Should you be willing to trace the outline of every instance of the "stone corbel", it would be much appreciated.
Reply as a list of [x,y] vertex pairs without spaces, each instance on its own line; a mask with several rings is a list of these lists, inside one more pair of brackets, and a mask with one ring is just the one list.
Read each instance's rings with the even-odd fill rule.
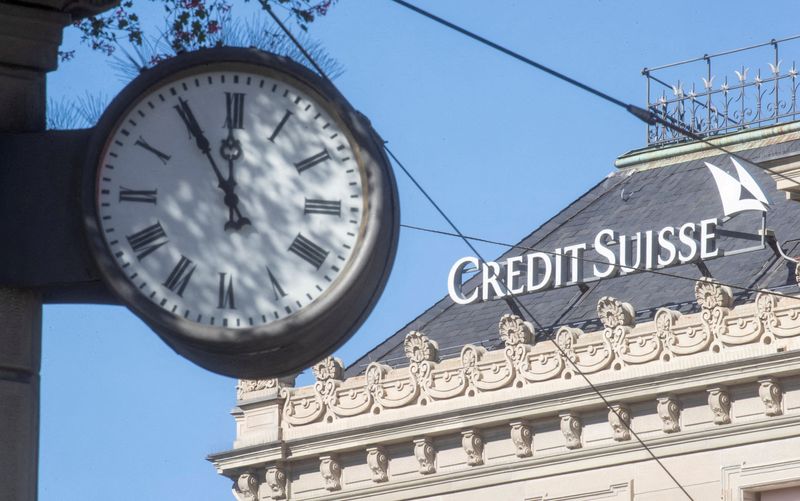
[[630,428],[631,418],[630,408],[624,404],[616,404],[611,406],[608,415],[608,419],[613,431],[613,437],[615,441],[625,441],[630,440],[631,436]]
[[270,499],[277,500],[286,499],[287,477],[284,468],[278,465],[274,465],[266,468],[265,480],[266,494]]
[[431,439],[427,437],[423,438],[417,439],[414,440],[414,454],[419,466],[419,472],[422,474],[430,474],[435,472],[435,466],[436,452]]
[[342,470],[337,456],[333,455],[326,455],[324,456],[320,456],[320,471],[323,477],[325,484],[325,489],[329,491],[337,491],[341,489],[341,476]]
[[484,464],[483,454],[484,444],[481,436],[478,430],[471,429],[462,432],[462,446],[467,456],[467,464],[471,466],[478,466]]
[[662,428],[665,433],[672,433],[680,431],[680,407],[677,398],[673,395],[665,395],[658,398],[657,413],[662,422],[663,428]]
[[381,446],[374,446],[366,448],[367,456],[367,463],[372,475],[373,482],[379,483],[388,481],[388,469],[389,459],[385,448]]
[[782,415],[782,389],[778,380],[773,377],[766,377],[758,380],[759,388],[759,395],[765,407],[765,414],[768,416],[777,416]]
[[531,427],[527,422],[521,421],[514,421],[510,423],[511,430],[510,435],[511,439],[515,447],[515,455],[520,458],[532,456],[533,452],[532,442],[533,438],[533,432]]
[[730,412],[731,408],[731,403],[730,394],[725,387],[719,386],[717,387],[707,388],[708,396],[708,404],[714,416],[714,423],[718,425],[727,424],[731,422]]
[[257,501],[259,483],[254,473],[245,473],[240,475],[233,485],[232,490],[233,496],[239,501]]
[[560,421],[560,428],[566,440],[566,447],[569,449],[577,449],[582,447],[581,435],[582,433],[582,424],[579,415],[571,411],[559,413]]

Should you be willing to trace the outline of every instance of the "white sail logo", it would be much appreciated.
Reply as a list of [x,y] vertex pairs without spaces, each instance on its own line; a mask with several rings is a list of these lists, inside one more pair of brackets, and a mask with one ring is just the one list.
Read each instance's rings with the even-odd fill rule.
[[754,179],[736,159],[730,158],[736,170],[738,179],[732,176],[709,162],[704,162],[712,174],[718,188],[725,216],[729,216],[744,211],[767,211],[769,203],[765,195]]

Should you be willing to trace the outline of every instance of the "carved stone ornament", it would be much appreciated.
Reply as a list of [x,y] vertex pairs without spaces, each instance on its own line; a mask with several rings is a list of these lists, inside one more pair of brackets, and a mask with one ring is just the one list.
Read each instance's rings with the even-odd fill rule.
[[570,411],[559,414],[560,420],[560,428],[566,440],[566,447],[569,449],[577,449],[582,447],[581,437],[582,431],[582,424],[579,415]]
[[695,296],[698,304],[702,309],[709,310],[717,308],[728,308],[732,305],[733,301],[732,291],[730,287],[721,285],[712,278],[708,277],[703,277],[695,283]]
[[328,356],[311,367],[317,381],[323,382],[329,380],[341,380],[344,372],[344,367],[341,360],[332,356]]
[[427,438],[415,439],[414,442],[414,455],[419,464],[419,472],[422,474],[430,474],[435,472],[435,465],[436,453],[431,439],[426,437]]
[[598,301],[597,310],[599,318],[605,328],[612,329],[623,326],[632,326],[634,323],[635,313],[633,307],[629,304],[612,297],[607,296],[602,298]]
[[267,389],[274,389],[293,386],[295,378],[294,376],[283,378],[275,378],[256,380],[239,380],[236,387],[237,391],[237,400],[242,400],[246,398],[248,394]]
[[411,331],[406,336],[404,343],[404,353],[411,363],[418,363],[426,361],[436,361],[438,354],[438,344],[419,331]]
[[631,416],[630,408],[626,405],[622,404],[616,404],[611,406],[608,415],[608,419],[613,431],[613,437],[615,441],[625,441],[630,440],[631,436],[630,430]]
[[533,434],[532,428],[528,423],[521,421],[515,421],[510,423],[511,429],[510,436],[515,448],[515,455],[520,458],[532,456],[533,452],[532,446]]
[[657,413],[662,422],[662,428],[665,433],[671,433],[680,431],[680,407],[677,398],[672,395],[658,397]]
[[515,346],[521,344],[529,344],[533,338],[533,334],[534,330],[531,323],[524,321],[520,316],[509,314],[504,314],[501,318],[499,324],[499,333],[500,339],[504,342],[506,346]]
[[768,416],[777,416],[782,415],[782,390],[779,382],[776,378],[770,377],[759,379],[759,395],[765,407],[765,414]]
[[472,429],[462,432],[462,446],[467,455],[467,464],[471,466],[476,466],[484,464],[483,455],[484,443],[478,430]]
[[799,261],[796,265],[795,270],[795,279],[797,284],[800,285],[800,263]]
[[708,389],[708,403],[714,417],[714,423],[719,425],[728,424],[732,421],[730,417],[731,403],[730,394],[725,387],[713,387]]
[[233,485],[232,492],[237,501],[257,501],[258,495],[258,481],[255,475],[251,473],[245,473],[240,475]]
[[269,466],[266,470],[265,480],[269,495],[271,499],[278,500],[286,498],[287,479],[284,468],[280,466]]
[[367,454],[367,463],[372,475],[372,481],[378,483],[388,481],[388,471],[389,459],[385,448],[381,446],[375,446],[366,448]]
[[320,471],[323,477],[325,485],[325,489],[329,491],[336,491],[341,489],[341,467],[337,457],[333,455],[320,456]]

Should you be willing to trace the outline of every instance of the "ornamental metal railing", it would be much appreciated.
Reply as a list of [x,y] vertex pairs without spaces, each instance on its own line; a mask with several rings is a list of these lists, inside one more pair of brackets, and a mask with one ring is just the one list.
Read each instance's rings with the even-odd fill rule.
[[[648,110],[668,120],[677,122],[698,135],[709,137],[730,132],[797,120],[800,115],[798,103],[799,70],[793,60],[790,66],[780,58],[780,50],[793,41],[800,42],[800,35],[791,37],[660,66],[641,70],[647,81],[647,102]],[[662,145],[686,141],[687,137],[660,124],[648,125],[647,136],[647,145]],[[693,64],[705,64],[705,75],[700,80],[687,85],[677,79],[668,84],[671,78]],[[715,74],[722,58],[734,54],[739,60],[738,68],[730,74]],[[756,57],[753,65],[742,65],[741,60]],[[764,59],[773,59],[763,67],[758,67],[759,62],[763,64]]]

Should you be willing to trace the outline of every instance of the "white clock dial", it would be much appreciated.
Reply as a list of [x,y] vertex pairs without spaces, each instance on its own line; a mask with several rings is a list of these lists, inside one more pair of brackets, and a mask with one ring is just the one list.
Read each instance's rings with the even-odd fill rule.
[[267,73],[232,67],[224,71],[197,71],[154,88],[132,104],[111,133],[96,174],[96,206],[101,233],[111,254],[131,285],[161,309],[196,323],[236,329],[264,325],[293,315],[322,297],[346,271],[364,231],[367,183],[348,134],[322,103],[315,102],[300,86]]

